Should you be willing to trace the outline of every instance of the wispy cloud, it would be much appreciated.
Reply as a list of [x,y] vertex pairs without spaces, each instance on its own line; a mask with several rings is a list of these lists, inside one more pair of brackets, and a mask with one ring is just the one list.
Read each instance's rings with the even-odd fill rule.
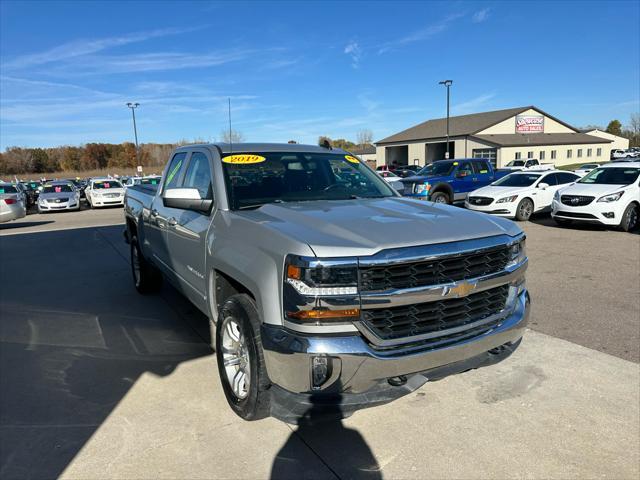
[[351,64],[354,69],[360,68],[359,67],[362,55],[362,50],[359,45],[357,41],[351,40],[345,47],[343,53],[349,55],[351,58]]
[[495,93],[487,93],[472,99],[452,106],[452,111],[456,114],[460,114],[473,113],[478,111],[478,109],[486,105],[489,101],[493,99],[496,95]]
[[490,8],[485,8],[483,9],[478,11],[474,13],[472,17],[472,21],[475,23],[481,23],[485,21],[489,18],[490,10]]
[[78,40],[60,45],[48,50],[19,57],[4,63],[4,68],[11,69],[18,69],[26,67],[45,64],[93,54],[107,49],[145,41],[156,38],[172,35],[187,33],[203,28],[203,26],[183,28],[166,28],[134,33],[123,35],[91,40]]
[[378,54],[382,54],[402,46],[413,43],[425,40],[445,31],[457,20],[465,16],[465,13],[455,13],[447,16],[435,23],[429,25],[422,29],[416,31],[398,39],[387,42],[381,45],[378,49]]

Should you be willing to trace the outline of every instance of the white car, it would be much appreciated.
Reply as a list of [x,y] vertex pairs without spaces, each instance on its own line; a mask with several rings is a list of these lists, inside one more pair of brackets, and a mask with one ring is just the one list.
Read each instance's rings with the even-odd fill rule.
[[465,207],[469,209],[523,221],[528,220],[533,213],[545,211],[550,209],[555,192],[559,189],[580,179],[575,173],[555,170],[547,172],[528,171],[522,172],[515,172],[501,178],[488,186],[475,190],[468,195],[465,201]]
[[535,171],[546,170],[551,170],[555,169],[555,165],[551,163],[541,163],[536,159],[528,159],[524,160],[514,160],[510,161],[507,165],[501,168],[501,170],[522,171],[537,170]]
[[631,158],[636,156],[635,152],[631,150],[630,150],[615,149],[611,151],[611,159]]
[[73,183],[69,181],[56,181],[44,185],[42,190],[38,198],[37,205],[38,213],[68,210],[80,210],[80,193]]
[[125,187],[116,179],[104,178],[92,178],[85,190],[86,199],[90,206],[92,208],[108,206],[122,206],[124,202]]
[[573,172],[581,177],[585,176],[587,174],[594,169],[600,166],[599,164],[595,163],[588,163],[590,164],[585,164],[581,165],[576,169]]
[[0,223],[2,223],[22,218],[26,216],[26,205],[20,194],[20,193],[16,186],[9,183],[0,183]]
[[379,175],[393,188],[401,194],[404,190],[404,185],[401,181],[401,177],[400,177],[393,172],[386,170],[381,171],[377,171],[378,175]]
[[609,226],[616,226],[625,231],[630,231],[637,227],[640,214],[640,162],[613,163],[598,167],[574,184],[557,192],[554,197],[551,216],[558,224],[565,225],[575,221],[601,224]]

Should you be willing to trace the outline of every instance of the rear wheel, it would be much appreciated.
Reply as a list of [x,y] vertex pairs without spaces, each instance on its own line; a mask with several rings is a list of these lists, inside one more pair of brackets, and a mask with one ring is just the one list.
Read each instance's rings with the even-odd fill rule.
[[132,273],[135,286],[139,293],[144,294],[155,292],[160,288],[162,281],[162,277],[159,271],[152,265],[147,262],[140,249],[138,242],[137,237],[133,236],[130,243],[131,263]]
[[534,207],[533,203],[530,199],[526,198],[521,200],[517,207],[516,212],[516,219],[519,221],[527,221],[531,216],[533,212]]
[[638,205],[632,203],[626,208],[624,212],[620,223],[619,228],[626,232],[631,231],[637,227],[640,214]]
[[270,413],[270,398],[268,390],[270,383],[266,370],[260,335],[260,322],[255,302],[245,293],[232,296],[225,302],[220,311],[216,328],[216,354],[219,373],[225,396],[232,410],[243,419],[250,421],[266,418]]
[[450,200],[449,195],[445,192],[436,192],[431,195],[431,201],[435,203],[440,203],[451,204]]

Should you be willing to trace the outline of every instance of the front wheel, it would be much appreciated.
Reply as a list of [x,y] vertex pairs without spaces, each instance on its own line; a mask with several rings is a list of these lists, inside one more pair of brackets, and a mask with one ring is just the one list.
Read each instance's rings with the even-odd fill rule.
[[134,283],[136,288],[139,293],[144,294],[155,292],[160,288],[162,281],[162,277],[159,271],[152,265],[147,262],[142,253],[139,246],[137,237],[133,236],[130,243],[131,266]]
[[628,205],[623,214],[619,227],[622,230],[626,232],[631,231],[638,226],[639,212],[640,208],[635,204]]
[[255,302],[245,293],[232,296],[225,302],[220,311],[216,328],[216,354],[219,373],[225,396],[232,410],[243,419],[250,421],[266,418],[270,413],[270,398],[268,390],[270,383],[266,370],[260,335],[260,322]]
[[450,204],[450,199],[448,194],[444,192],[436,192],[431,195],[431,201],[435,203],[439,203]]
[[526,199],[521,200],[517,207],[516,212],[516,219],[519,221],[527,221],[531,216],[533,212],[534,207],[533,203],[530,199],[524,198]]

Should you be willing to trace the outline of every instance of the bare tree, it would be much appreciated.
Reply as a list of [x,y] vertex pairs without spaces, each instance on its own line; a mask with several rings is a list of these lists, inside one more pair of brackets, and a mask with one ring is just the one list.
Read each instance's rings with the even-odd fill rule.
[[640,135],[640,114],[638,113],[632,113],[630,119],[629,128],[633,134],[635,136]]
[[227,130],[225,129],[221,131],[220,136],[224,143],[242,143],[245,139],[244,135],[240,132],[236,130]]
[[372,145],[373,135],[370,129],[364,129],[359,131],[358,131],[356,135],[356,143],[362,148],[363,148],[368,145]]

